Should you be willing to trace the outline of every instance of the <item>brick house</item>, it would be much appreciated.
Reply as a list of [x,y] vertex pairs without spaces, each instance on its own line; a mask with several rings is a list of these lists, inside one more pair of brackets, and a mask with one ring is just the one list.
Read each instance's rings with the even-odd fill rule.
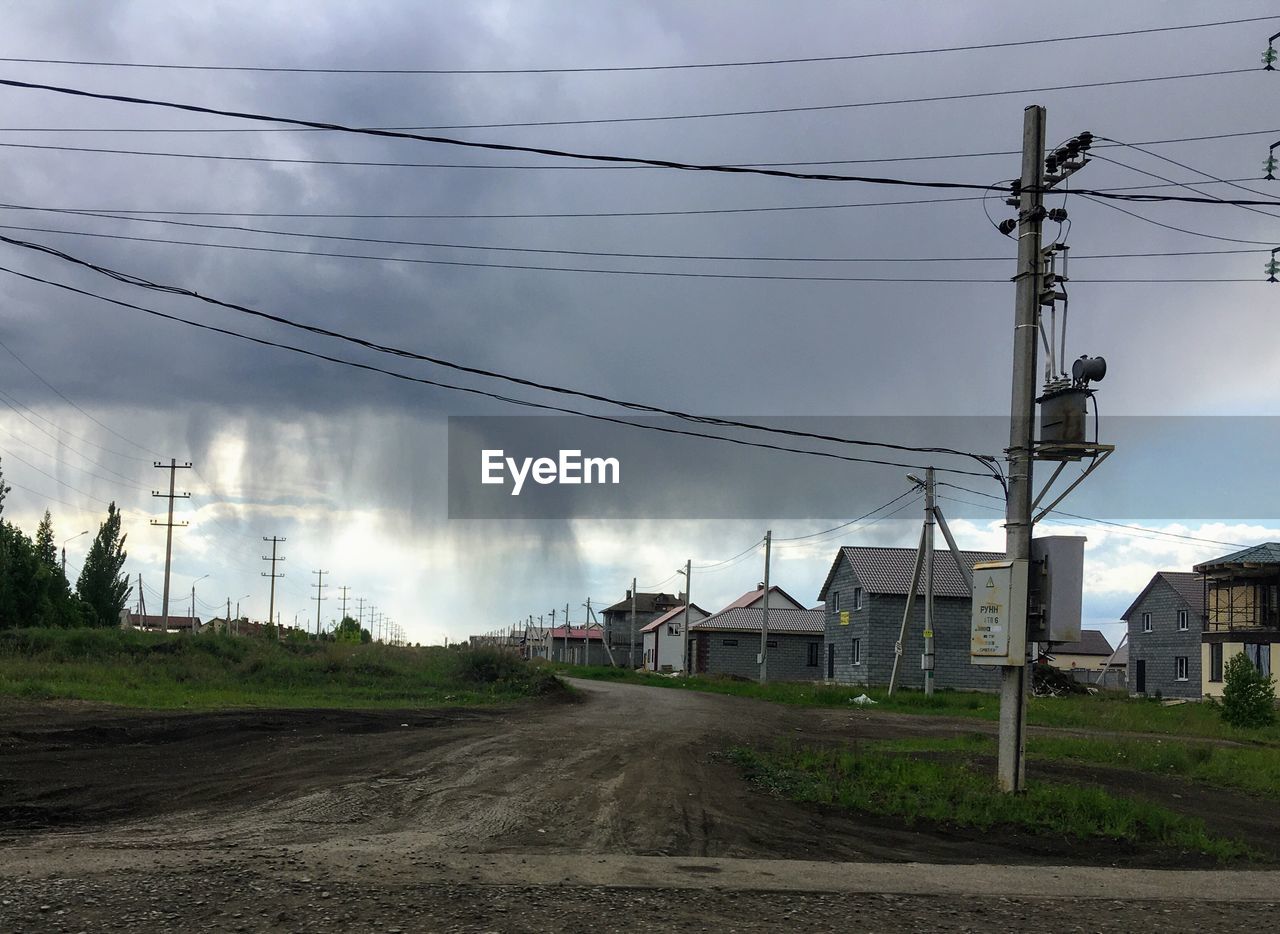
[[1205,613],[1199,656],[1200,678],[1196,680],[1203,695],[1221,696],[1223,688],[1223,670],[1226,660],[1243,652],[1258,669],[1275,680],[1280,667],[1280,543],[1270,542],[1251,547],[1195,566],[1194,570],[1200,575]]
[[631,658],[632,648],[632,592],[628,590],[622,600],[600,611],[600,617],[608,637],[616,664],[632,668],[639,667],[642,649],[642,632],[645,627],[677,606],[682,606],[684,602],[683,594],[636,592],[634,632],[636,658]]
[[[764,612],[762,606],[730,607],[690,625],[691,651],[694,657],[694,671],[698,674],[726,675],[755,679],[759,676],[758,657]],[[773,681],[815,681],[821,679],[821,657],[823,638],[823,613],[821,609],[774,608],[772,593],[768,618],[768,680]]]
[[1201,648],[1204,623],[1204,586],[1199,574],[1189,572],[1161,571],[1154,576],[1122,616],[1128,626],[1128,685],[1130,694],[1136,696],[1160,695],[1169,698],[1199,699],[1203,694]]
[[[821,677],[830,682],[876,686],[888,686],[916,556],[915,548],[845,546],[839,549],[818,597],[824,604],[825,653]],[[998,690],[1000,670],[970,664],[971,591],[949,550],[937,550],[934,555],[934,613],[935,687],[939,689]],[[924,678],[920,660],[923,653],[924,607],[921,593],[917,594],[899,669],[899,685],[923,690]],[[1004,560],[1004,554],[962,550],[961,559],[970,567],[977,563]]]

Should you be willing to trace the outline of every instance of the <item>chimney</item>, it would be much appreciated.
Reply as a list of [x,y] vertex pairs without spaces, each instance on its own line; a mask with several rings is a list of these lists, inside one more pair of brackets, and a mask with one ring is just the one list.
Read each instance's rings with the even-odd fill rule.
[[632,596],[632,591],[629,589],[627,589],[625,599],[630,600]]

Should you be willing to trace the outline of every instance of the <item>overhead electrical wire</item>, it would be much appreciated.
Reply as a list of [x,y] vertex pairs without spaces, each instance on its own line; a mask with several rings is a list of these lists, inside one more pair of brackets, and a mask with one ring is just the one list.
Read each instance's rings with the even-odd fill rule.
[[[340,235],[226,224],[201,223],[78,210],[0,203],[0,209],[56,214],[205,230],[225,231],[291,238],[441,249],[639,259],[661,259],[682,261],[792,263],[920,263],[965,262],[1012,262],[1012,256],[916,256],[912,257],[735,255],[684,253],[653,253],[445,242]],[[1073,260],[1118,259],[1267,252],[1263,250],[1219,250],[1215,251],[1156,251],[1117,253],[1072,254]],[[60,230],[47,228],[8,228],[39,232],[91,236],[100,235],[93,232]],[[172,240],[165,238],[147,242],[178,243],[185,245],[217,245]],[[360,257],[380,260],[384,257]]]
[[[804,535],[786,538],[774,538],[772,543],[779,546],[798,543],[830,534],[861,523],[877,513],[894,505],[913,494],[917,494],[913,500],[903,505],[903,510],[919,499],[918,489],[913,487],[895,498],[856,518],[824,530]],[[887,518],[901,510],[896,510],[880,518]]]
[[314,325],[307,324],[247,306],[210,297],[180,286],[160,283],[93,263],[47,246],[0,236],[2,242],[61,260],[129,285],[163,293],[191,298],[225,309],[316,335],[335,339],[383,354],[422,362],[489,379],[499,380],[523,387],[604,403],[647,414],[665,416],[689,422],[855,446],[871,447],[908,453],[932,453],[968,458],[988,466],[999,463],[994,457],[941,446],[912,446],[883,441],[873,441],[764,425],[712,416],[698,415],[680,410],[651,405],[524,378],[384,344]]
[[[667,270],[644,270],[468,261],[380,255],[354,254],[331,251],[290,249],[274,247],[219,243],[15,225],[0,224],[0,229],[5,230],[210,249],[323,258],[333,258],[418,265],[571,273],[577,274],[727,280],[853,283],[892,283],[1009,284],[1010,278],[990,278],[939,276],[853,276],[798,274],[735,273]],[[1213,277],[1203,278],[1135,277],[1103,278],[1073,277],[1072,281],[1078,283],[1185,282],[1210,282],[1229,283],[1254,282],[1254,278]],[[1089,258],[1123,258],[1120,254],[1100,255]],[[0,236],[0,242],[23,242]]]
[[[63,283],[0,266],[0,271],[20,278],[188,326],[233,337],[262,346],[270,347],[352,368],[380,374],[399,380],[485,397],[511,404],[669,434],[713,440],[736,445],[850,462],[911,469],[923,469],[920,465],[847,455],[834,452],[792,448],[752,440],[705,433],[665,426],[628,421],[622,418],[506,396],[486,390],[428,379],[271,340],[204,323],[98,294]],[[939,471],[991,479],[993,474],[948,467],[936,467]]]
[[[83,468],[75,468],[79,471],[91,477],[110,483],[124,483],[136,490],[145,491],[143,487],[136,483],[136,479],[128,477],[100,463],[89,456],[68,445],[62,440],[22,413],[20,409],[13,405],[0,392],[0,402],[2,402],[39,431],[54,441],[57,446],[78,457],[102,471],[111,475],[113,479],[101,476]],[[17,442],[56,462],[61,462],[61,458],[42,449],[27,441],[4,425],[0,423],[0,429],[11,436]]]
[[1269,21],[1279,18],[1273,15],[1134,29],[998,42],[832,55],[708,62],[634,65],[469,69],[375,68],[223,65],[18,57],[2,57],[0,62],[68,66],[189,71],[297,74],[412,76],[445,75],[510,75],[641,72],[753,67],[838,62],[1011,48],[1119,37],[1157,34]]
[[0,390],[0,400],[22,415],[23,411],[79,442],[90,445],[107,454],[141,463],[151,463],[150,459],[142,458],[107,447],[68,430],[44,416],[9,393]]
[[[1136,525],[1117,522],[1068,512],[1055,508],[1054,512],[1059,515],[1097,524],[1186,540],[1201,543],[1236,548],[1250,547],[1244,544],[1228,542]],[[1004,497],[945,481],[937,481],[937,485],[958,490],[978,496],[1005,502]],[[978,506],[981,504],[965,503],[969,505]]]
[[[897,186],[988,191],[991,186],[975,183],[917,180],[882,177],[792,172],[779,169],[753,168],[743,166],[699,164],[649,158],[587,153],[505,143],[493,143],[405,132],[356,127],[294,118],[220,109],[190,104],[89,91],[75,88],[6,79],[0,79],[0,86],[29,90],[40,90],[70,96],[216,115],[258,122],[279,123],[382,138],[409,139],[424,142],[495,151],[520,152],[590,161],[635,163],[676,170],[755,175],[803,180],[851,182]],[[1211,199],[1203,197],[1139,194],[1082,189],[1077,192],[1114,200],[1174,202],[1247,204],[1253,201]],[[1259,203],[1268,207],[1276,202],[1270,199]]]

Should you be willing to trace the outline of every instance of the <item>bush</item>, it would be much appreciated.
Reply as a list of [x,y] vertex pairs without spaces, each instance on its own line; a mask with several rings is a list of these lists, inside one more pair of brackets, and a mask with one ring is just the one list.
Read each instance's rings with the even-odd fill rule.
[[1239,653],[1228,661],[1224,670],[1224,688],[1222,706],[1222,716],[1225,722],[1237,727],[1250,728],[1264,727],[1274,722],[1276,694],[1273,682],[1253,665],[1244,653]]
[[462,651],[458,656],[459,674],[462,680],[477,684],[490,684],[501,681],[511,681],[523,677],[527,671],[526,663],[513,653],[494,648],[477,648]]

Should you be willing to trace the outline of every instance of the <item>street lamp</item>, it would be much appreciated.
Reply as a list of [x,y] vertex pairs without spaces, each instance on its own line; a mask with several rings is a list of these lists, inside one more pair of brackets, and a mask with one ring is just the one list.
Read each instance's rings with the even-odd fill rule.
[[196,631],[195,598],[195,585],[210,576],[208,573],[194,580],[191,589],[191,628],[193,635]]
[[62,552],[61,556],[62,560],[62,572],[65,579],[66,574],[66,544],[71,541],[89,533],[88,529],[70,537],[62,542]]
[[251,594],[247,594],[236,599],[236,612],[233,633],[238,633],[238,622],[241,617],[240,614],[240,601],[244,599],[248,599]]

